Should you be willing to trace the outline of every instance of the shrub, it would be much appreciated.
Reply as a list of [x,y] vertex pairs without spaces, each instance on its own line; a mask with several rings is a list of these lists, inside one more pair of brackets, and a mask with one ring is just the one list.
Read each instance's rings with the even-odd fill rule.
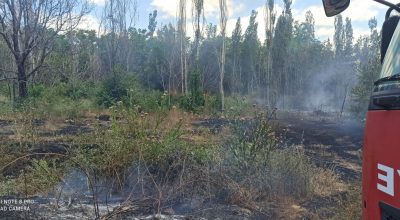
[[114,105],[118,102],[122,102],[124,106],[129,108],[138,107],[141,111],[148,112],[163,111],[169,109],[169,103],[167,99],[167,94],[159,91],[151,90],[150,91],[141,89],[137,83],[135,77],[131,75],[127,75],[125,76],[120,76],[112,77],[111,79],[104,82],[102,89],[99,95],[98,102],[99,105],[107,107],[110,107]]
[[153,91],[155,90],[151,91],[145,91],[139,96],[142,98],[137,98],[137,102],[140,107],[145,111],[148,112],[161,111],[165,111],[169,109],[170,108],[168,100],[168,95],[167,93],[163,93],[159,91]]
[[190,94],[192,102],[193,108],[195,109],[204,106],[204,100],[203,91],[200,78],[201,76],[200,72],[198,71],[194,71],[191,76],[190,85]]
[[231,118],[243,117],[245,116],[252,115],[252,117],[254,113],[254,109],[252,109],[248,98],[244,96],[232,96],[230,97],[226,97],[225,99],[225,103],[226,115]]
[[270,153],[277,147],[278,140],[275,134],[273,126],[265,115],[261,113],[262,114],[258,114],[254,120],[250,122],[237,120],[233,127],[233,132],[236,138],[230,145],[230,149],[234,158],[236,165],[240,167],[240,170],[248,170],[257,166],[265,166],[265,163],[268,161]]
[[39,117],[49,117],[53,116],[60,117],[65,117],[73,119],[84,115],[84,113],[95,108],[94,101],[96,98],[96,94],[98,90],[98,85],[91,82],[80,82],[75,85],[63,83],[58,84],[52,87],[46,87],[40,84],[31,85],[29,91],[29,98],[13,103],[14,111],[21,112],[33,111]]
[[201,108],[204,107],[205,103],[204,97],[203,95],[203,91],[200,79],[200,75],[199,71],[195,71],[191,74],[190,85],[190,93],[186,95],[181,97],[179,102],[181,108],[187,111],[196,112],[202,111],[201,110]]
[[[139,113],[136,109],[128,108],[121,104],[112,107],[113,111],[113,115],[110,130],[105,130],[99,127],[92,133],[88,134],[83,134],[76,139],[75,143],[78,147],[74,150],[74,161],[80,161],[81,164],[89,169],[93,167],[105,177],[117,180],[118,185],[121,187],[127,179],[134,164],[141,164],[149,169],[154,178],[165,178],[178,172],[182,167],[180,163],[186,163],[186,166],[195,166],[203,163],[211,158],[212,150],[209,146],[203,145],[193,145],[186,142],[182,138],[184,131],[181,126],[183,124],[179,121],[174,127],[166,131],[153,122],[153,119],[148,116]],[[115,119],[120,117],[125,119],[125,123],[121,123]]]
[[31,85],[29,89],[29,98],[38,101],[44,100],[46,101],[50,101],[54,102],[58,100],[68,98],[73,100],[77,100],[94,98],[98,91],[98,85],[93,82],[89,82],[83,81],[76,84],[60,83],[52,87],[46,87],[41,84]]
[[117,69],[113,72],[112,76],[105,80],[103,82],[101,86],[101,90],[99,91],[98,96],[99,97],[97,102],[98,104],[106,107],[110,107],[114,104],[119,101],[125,101],[125,102],[129,101],[130,102],[125,104],[133,105],[138,103],[139,96],[138,95],[139,91],[139,87],[136,78],[131,74],[127,74]]
[[242,186],[249,190],[258,190],[258,195],[287,196],[298,198],[320,195],[325,192],[328,194],[336,188],[336,184],[340,182],[339,177],[333,170],[329,169],[320,168],[313,164],[302,149],[294,146],[287,147],[276,135],[274,127],[264,114],[259,114],[252,122],[238,121],[233,124],[233,133],[236,138],[229,144],[230,154],[227,155],[226,162],[230,168],[230,176]]
[[72,84],[67,87],[66,92],[66,96],[71,98],[75,100],[83,99],[87,99],[94,98],[98,92],[98,86],[96,83],[89,81],[83,81],[85,82],[80,82],[76,85],[74,85]]
[[34,98],[38,98],[44,96],[44,95],[46,91],[46,89],[44,85],[32,85],[30,88],[29,92],[29,96]]
[[220,106],[221,102],[218,96],[215,95],[205,96],[205,104],[204,106],[206,113],[215,114],[219,113],[220,111]]

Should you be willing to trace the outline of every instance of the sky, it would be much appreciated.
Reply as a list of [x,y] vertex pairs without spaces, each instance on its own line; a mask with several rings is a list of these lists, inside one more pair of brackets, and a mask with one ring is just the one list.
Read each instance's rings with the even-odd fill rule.
[[[368,20],[373,17],[377,17],[379,29],[381,27],[387,7],[375,2],[371,0],[351,0],[349,8],[343,13],[343,17],[349,17],[352,21],[355,39],[362,35],[369,34]],[[311,11],[314,16],[315,22],[315,35],[321,40],[325,40],[332,37],[334,33],[334,18],[327,18],[322,7],[322,0],[293,0],[292,11],[295,20],[304,21],[306,12]],[[241,17],[243,33],[248,24],[250,15],[252,10],[258,11],[257,21],[259,24],[259,39],[265,38],[264,27],[264,7],[266,0],[227,0],[229,17],[227,28],[227,33],[230,35],[235,26],[237,18]],[[138,17],[136,25],[139,28],[147,28],[148,22],[148,14],[154,10],[158,10],[158,27],[169,23],[176,24],[177,7],[179,0],[137,0],[138,6]],[[91,13],[85,17],[82,23],[79,27],[83,29],[91,29],[98,30],[103,8],[106,0],[88,0],[93,5],[93,9]],[[219,13],[218,8],[219,0],[204,0],[206,23],[219,24],[218,19]],[[188,35],[193,37],[193,31],[191,21],[191,0],[187,0],[188,4],[187,8],[188,22]],[[282,0],[275,0],[277,17],[282,13]],[[393,0],[388,0],[391,2],[396,2]]]

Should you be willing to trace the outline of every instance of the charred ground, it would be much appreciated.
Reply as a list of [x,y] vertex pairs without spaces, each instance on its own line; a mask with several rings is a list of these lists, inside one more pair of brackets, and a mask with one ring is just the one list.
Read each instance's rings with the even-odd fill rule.
[[[16,214],[28,218],[68,218],[92,218],[95,212],[104,219],[128,218],[135,217],[144,219],[155,214],[163,214],[160,218],[181,219],[262,219],[333,218],[337,215],[337,211],[351,196],[360,179],[360,151],[362,143],[363,127],[361,123],[345,119],[338,119],[335,115],[326,113],[322,115],[318,112],[308,112],[280,111],[276,119],[265,118],[272,130],[265,131],[278,142],[274,144],[273,156],[283,158],[269,159],[274,162],[267,171],[260,168],[247,170],[255,174],[242,174],[242,164],[231,164],[232,160],[240,163],[247,162],[246,158],[239,160],[231,155],[221,161],[220,171],[213,170],[217,167],[200,165],[194,166],[182,164],[176,161],[182,159],[178,153],[166,159],[171,173],[160,175],[163,166],[155,164],[147,166],[132,164],[126,172],[131,172],[125,180],[123,188],[115,187],[116,181],[111,177],[106,178],[95,171],[85,173],[76,169],[66,169],[53,184],[37,192],[33,191],[25,196],[37,200],[36,211]],[[129,123],[123,118],[91,116],[76,120],[57,120],[35,119],[28,123],[31,127],[28,137],[20,132],[21,120],[5,120],[0,122],[0,129],[2,144],[8,145],[9,153],[22,156],[32,154],[22,160],[14,161],[5,167],[2,174],[10,178],[18,178],[20,170],[25,170],[33,164],[32,160],[56,161],[61,166],[70,157],[69,153],[83,144],[77,143],[74,137],[89,135],[100,130],[113,130],[114,123],[125,124]],[[194,146],[209,144],[222,146],[221,150],[229,152],[236,133],[231,130],[232,126],[240,124],[245,135],[241,141],[247,143],[254,143],[258,117],[253,115],[266,111],[249,107],[250,114],[241,117],[217,116],[204,116],[185,113],[175,110],[169,113],[167,123],[177,123],[184,120],[179,140]],[[304,176],[291,176],[294,171],[282,169],[287,162],[281,160],[293,160],[294,166],[305,166]],[[163,134],[150,134],[148,130],[145,139],[154,139],[162,145]],[[89,189],[81,186],[87,185],[88,175],[93,175],[92,180],[95,187],[96,195]],[[337,182],[324,186],[325,177],[338,175]],[[98,144],[86,143],[84,149],[89,152],[102,147]],[[285,172],[289,172],[288,176],[281,176],[275,180],[271,172],[279,172],[278,176]],[[292,178],[303,178],[311,183],[304,185]],[[144,174],[141,185],[137,182],[140,171]],[[184,176],[186,184],[182,185],[175,182]],[[293,183],[283,188],[276,187],[288,181]],[[291,189],[291,187],[305,187],[304,191]],[[52,154],[69,155],[64,158],[60,158]],[[196,184],[191,181],[199,181],[207,184]],[[14,149],[25,148],[22,153]],[[175,187],[183,187],[183,193]],[[320,176],[311,176],[314,171]],[[273,178],[265,182],[262,178]],[[272,171],[276,166],[281,170]],[[269,139],[263,144],[271,144]],[[275,181],[284,181],[283,183],[272,183]],[[53,168],[46,172],[54,172]],[[292,154],[298,155],[295,159]]]

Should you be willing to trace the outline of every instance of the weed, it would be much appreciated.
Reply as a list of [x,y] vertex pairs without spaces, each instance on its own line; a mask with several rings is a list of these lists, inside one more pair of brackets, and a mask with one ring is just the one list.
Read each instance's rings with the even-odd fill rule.
[[1,182],[0,187],[0,195],[4,196],[7,195],[14,195],[22,197],[37,195],[39,193],[45,193],[57,184],[62,180],[62,168],[57,167],[54,160],[48,160],[50,161],[33,159],[29,161],[30,165],[20,170],[18,176],[15,178],[6,178]]
[[252,122],[237,120],[233,127],[233,131],[236,138],[230,145],[230,149],[234,157],[235,164],[242,170],[247,170],[256,167],[261,166],[265,166],[265,164],[269,159],[270,154],[277,146],[278,141],[274,131],[273,126],[268,119],[264,114],[260,113],[256,117]]

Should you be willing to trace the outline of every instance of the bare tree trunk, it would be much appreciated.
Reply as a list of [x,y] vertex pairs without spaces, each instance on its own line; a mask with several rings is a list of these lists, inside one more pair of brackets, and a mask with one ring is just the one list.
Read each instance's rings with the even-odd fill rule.
[[185,94],[188,94],[188,88],[189,90],[188,81],[188,71],[187,62],[186,47],[186,41],[185,39],[185,43],[184,50],[185,48],[184,55],[184,70],[185,78],[184,76],[185,80]]
[[[225,65],[225,52],[226,54],[225,47],[225,39],[223,39],[222,43],[221,60],[221,64],[220,81],[220,87],[219,85],[221,100],[221,110],[224,111],[225,109],[225,99],[223,81],[224,81]],[[222,37],[225,38],[225,36]]]
[[19,96],[20,98],[24,98],[28,96],[27,81],[26,73],[24,64],[20,62],[18,65],[18,82]]
[[168,95],[171,95],[171,90],[172,92],[171,87],[172,85],[171,84],[172,74],[173,76],[172,64],[169,64],[169,69],[168,84]]
[[266,102],[269,106],[272,105],[273,99],[274,99],[273,95],[275,94],[273,87],[272,76],[272,54],[271,52],[272,48],[272,44],[275,24],[276,14],[274,10],[274,0],[267,0],[266,4],[265,5],[265,12],[264,17],[266,28],[265,26],[266,32],[266,65],[265,70],[266,68],[266,98],[267,98]]
[[344,109],[348,93],[348,89],[349,85],[348,83],[345,88],[345,92],[342,104],[340,113],[340,117],[342,117],[342,116]]
[[181,68],[182,94],[187,94],[188,89],[187,74],[187,68],[186,47],[186,0],[179,0],[179,21],[178,26],[179,30],[180,42],[180,50]]
[[226,0],[219,0],[220,12],[220,23],[221,29],[222,43],[220,69],[220,78],[219,87],[221,99],[221,111],[225,110],[225,99],[223,82],[224,80],[225,67],[226,51],[225,43],[226,31],[226,27],[228,15]]
[[231,90],[235,92],[236,92],[237,87],[237,83],[235,82],[239,79],[236,78],[237,60],[236,50],[233,55],[233,62],[232,73],[232,77],[231,84],[233,89]]

